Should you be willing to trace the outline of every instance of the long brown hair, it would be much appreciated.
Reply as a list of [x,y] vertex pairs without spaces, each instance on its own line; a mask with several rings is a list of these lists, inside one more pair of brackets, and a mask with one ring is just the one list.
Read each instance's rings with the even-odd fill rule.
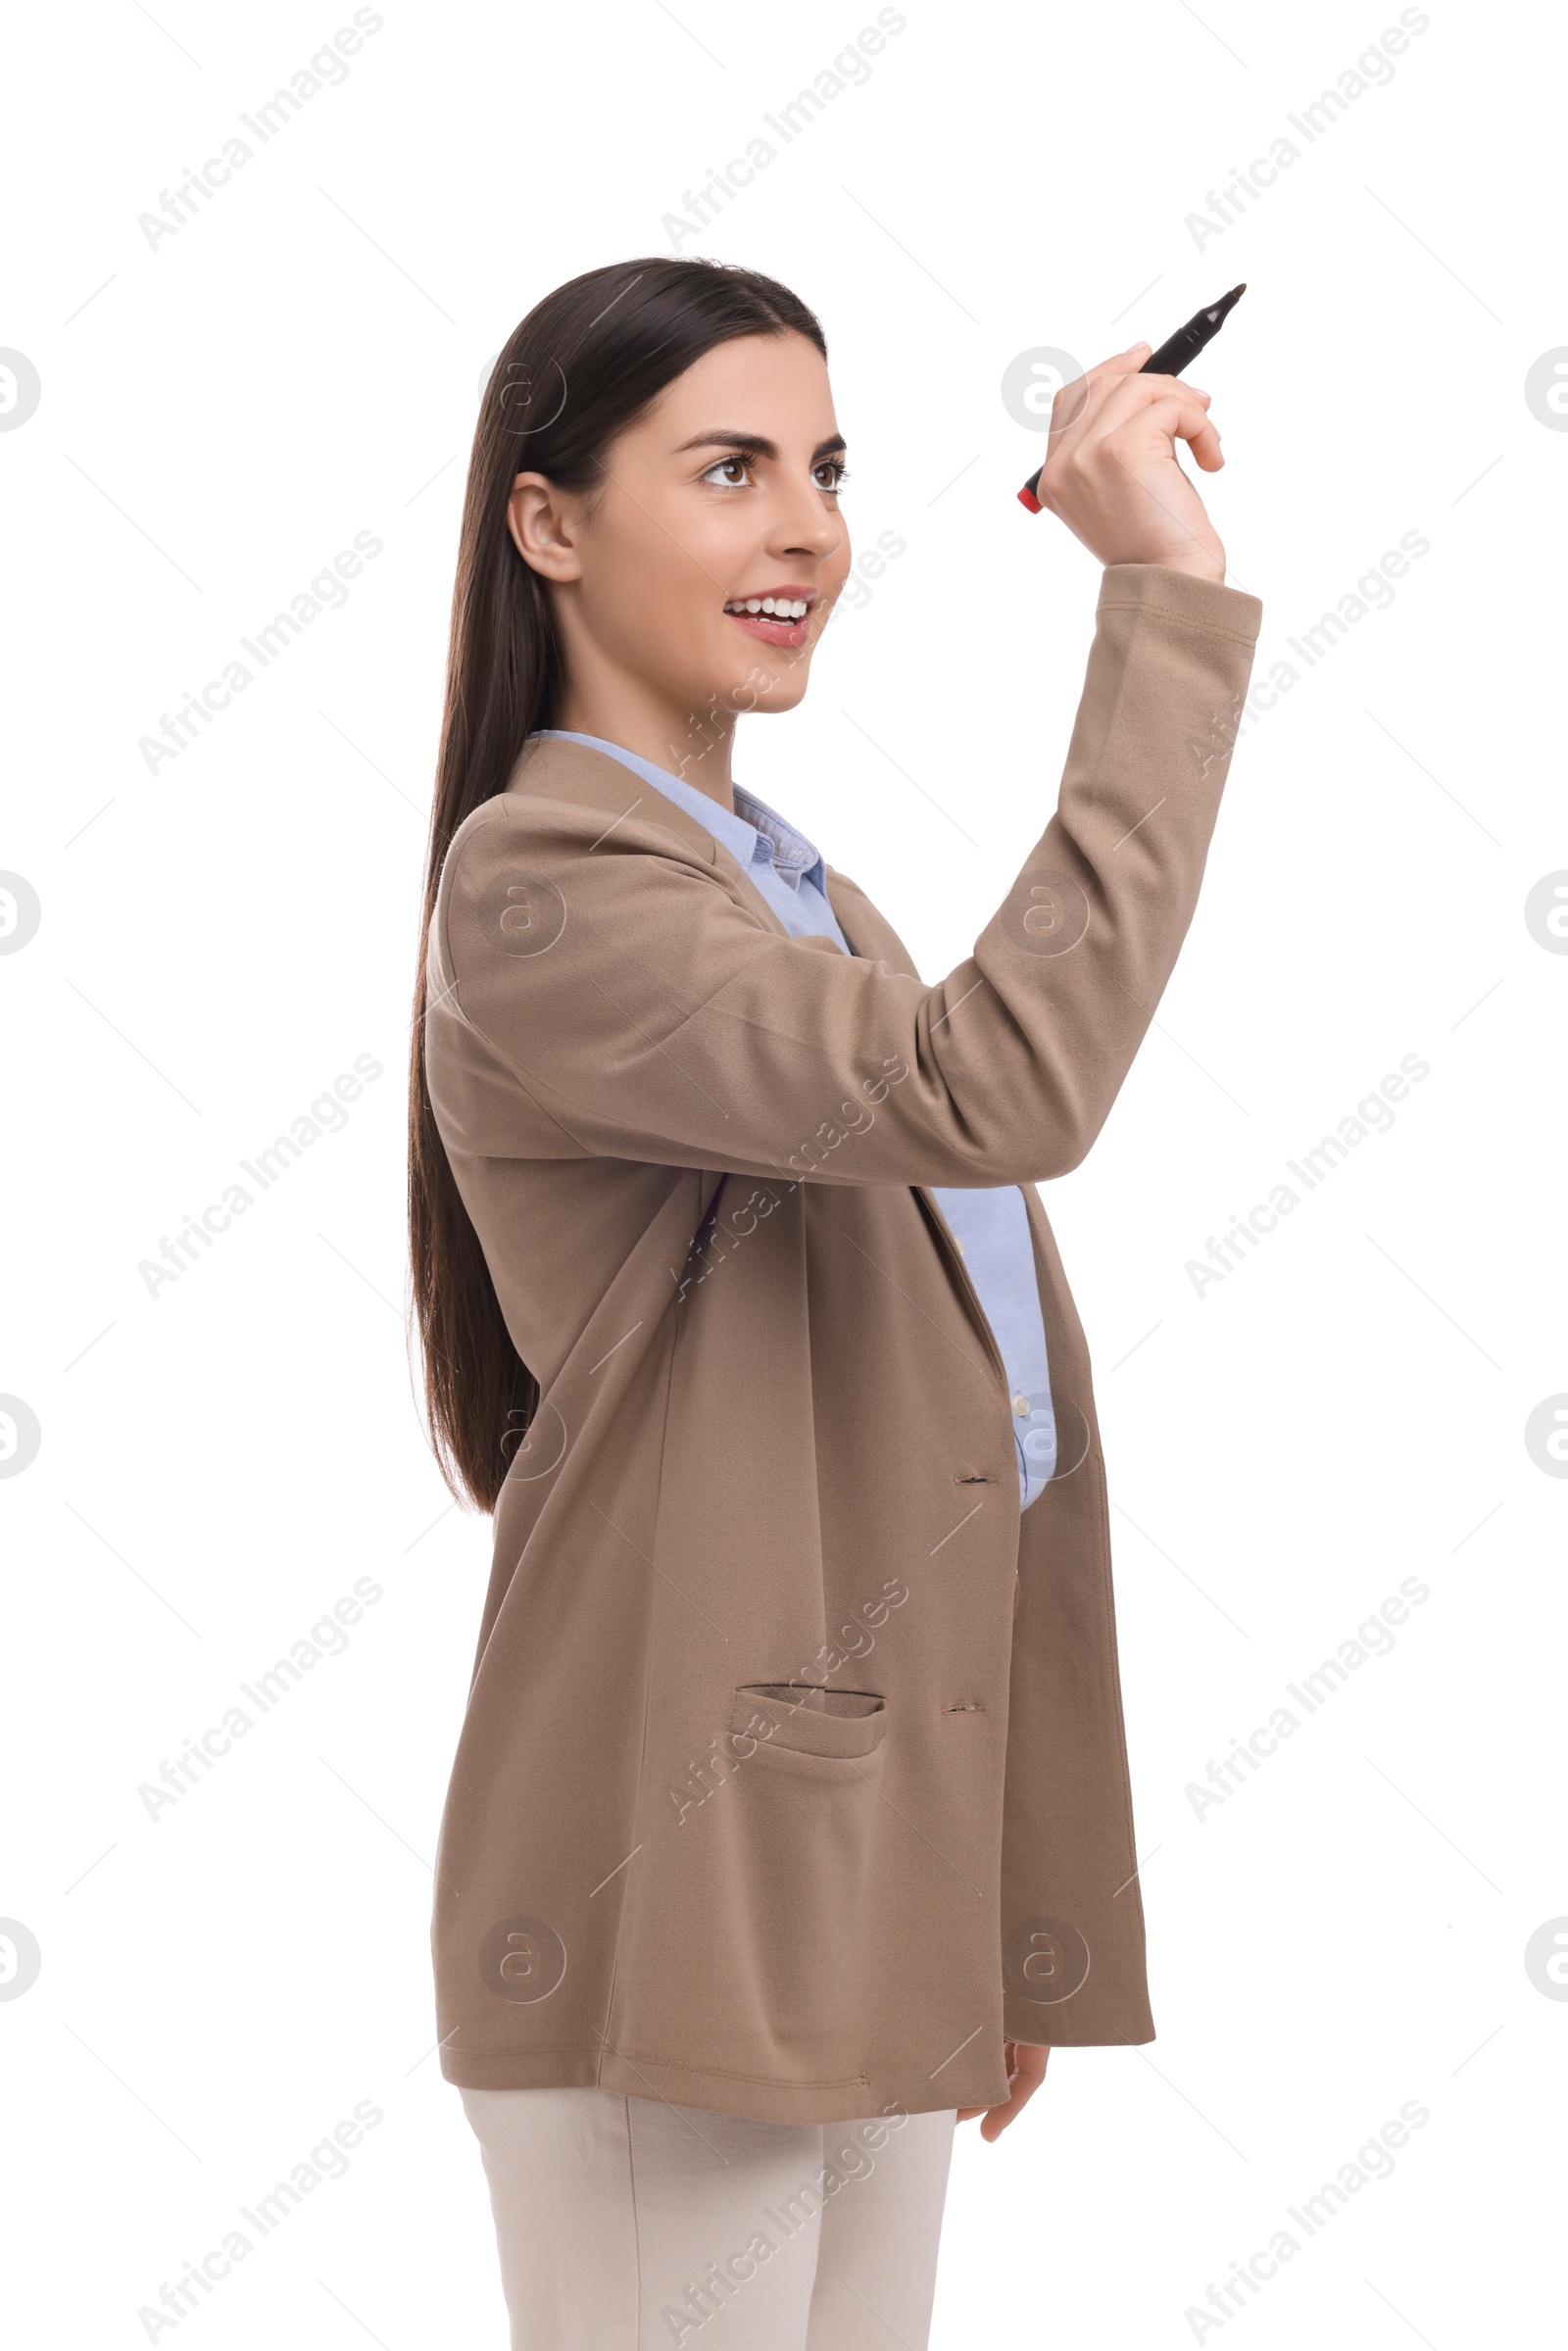
[[431,819],[412,1033],[410,1095],[409,1213],[413,1303],[422,1356],[424,1400],[431,1442],[451,1492],[492,1511],[507,1472],[507,1449],[522,1438],[539,1402],[539,1385],[513,1347],[477,1236],[466,1212],[435,1122],[426,1076],[424,1025],[428,936],[446,852],[465,817],[506,786],[528,734],[554,723],[564,675],[546,584],[519,557],[510,533],[506,512],[516,472],[537,469],[563,489],[603,495],[602,457],[612,439],[641,416],[665,387],[713,345],[746,334],[800,332],[827,356],[817,318],[781,283],[754,271],[696,258],[652,257],[593,269],[558,287],[523,318],[499,355],[482,397],[467,479],[456,571],[443,721]]

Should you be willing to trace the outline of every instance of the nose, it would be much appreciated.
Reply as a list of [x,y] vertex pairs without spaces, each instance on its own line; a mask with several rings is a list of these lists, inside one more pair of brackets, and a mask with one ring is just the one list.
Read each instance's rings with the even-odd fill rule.
[[769,553],[778,558],[799,554],[818,561],[832,554],[843,542],[845,531],[844,519],[831,499],[827,498],[808,477],[804,480],[792,478],[780,497],[769,533]]

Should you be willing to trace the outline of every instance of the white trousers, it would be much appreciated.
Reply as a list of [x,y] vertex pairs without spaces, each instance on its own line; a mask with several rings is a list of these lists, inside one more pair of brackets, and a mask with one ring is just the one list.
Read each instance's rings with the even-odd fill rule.
[[926,2351],[956,2113],[952,2110],[832,2124],[777,2125],[589,2088],[461,2089],[465,2109],[479,2141],[495,2221],[513,2351],[653,2351],[698,2344],[712,2351]]

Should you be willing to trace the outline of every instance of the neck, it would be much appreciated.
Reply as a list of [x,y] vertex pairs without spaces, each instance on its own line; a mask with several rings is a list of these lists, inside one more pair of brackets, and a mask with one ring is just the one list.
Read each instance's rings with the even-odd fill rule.
[[694,710],[684,696],[662,689],[658,681],[623,664],[585,624],[573,583],[552,583],[550,594],[564,679],[553,723],[564,731],[592,734],[671,772],[733,813],[731,756],[737,713],[710,695],[702,709]]
[[568,686],[559,699],[559,710],[553,723],[564,731],[595,735],[674,773],[727,810],[734,811],[731,761],[735,725],[734,712],[688,713],[634,680],[616,680],[613,686],[599,691]]

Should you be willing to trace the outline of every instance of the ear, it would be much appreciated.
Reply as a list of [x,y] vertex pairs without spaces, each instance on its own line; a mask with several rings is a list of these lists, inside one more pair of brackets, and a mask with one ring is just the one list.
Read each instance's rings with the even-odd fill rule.
[[575,501],[567,500],[543,472],[527,471],[516,474],[508,505],[509,529],[519,554],[529,566],[554,582],[576,580],[581,576],[581,563],[574,540],[579,526]]

